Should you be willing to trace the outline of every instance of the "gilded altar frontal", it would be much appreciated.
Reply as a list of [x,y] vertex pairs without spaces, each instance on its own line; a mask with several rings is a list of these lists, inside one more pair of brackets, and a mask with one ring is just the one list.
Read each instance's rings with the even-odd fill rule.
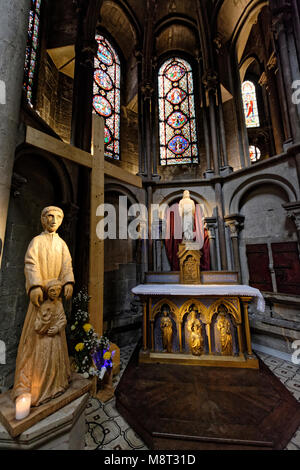
[[[189,452],[190,463],[197,464],[197,450],[268,450],[300,449],[300,5],[297,0],[12,0],[0,4],[0,450],[141,450],[148,452],[169,450]],[[109,457],[107,463],[138,465],[139,460]],[[153,458],[144,462],[164,464],[166,460]]]

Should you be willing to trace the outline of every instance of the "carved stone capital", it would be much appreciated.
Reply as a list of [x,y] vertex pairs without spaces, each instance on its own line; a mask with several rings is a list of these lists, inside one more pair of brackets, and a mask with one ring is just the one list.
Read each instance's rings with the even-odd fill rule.
[[218,84],[218,76],[217,72],[211,69],[210,69],[203,75],[202,80],[205,87],[208,91],[212,91],[216,92],[216,91]]
[[78,54],[79,58],[80,64],[86,67],[89,67],[94,68],[94,63],[95,57],[97,53],[98,48],[98,44],[96,40],[92,39],[94,40],[83,40],[76,48],[76,54]]
[[298,232],[299,231],[300,233],[300,201],[298,201],[294,202],[285,204],[282,205],[287,212],[287,215],[295,224]]
[[152,97],[154,91],[154,87],[152,82],[150,81],[144,81],[141,85],[141,92],[144,100],[150,100]]
[[267,88],[268,82],[268,78],[266,72],[265,73],[264,71],[260,77],[258,82],[260,86],[266,86]]
[[273,70],[274,68],[276,72],[277,66],[277,57],[275,53],[276,52],[272,52],[272,53],[268,61],[266,66],[269,71]]
[[240,214],[233,214],[224,217],[225,222],[226,226],[230,228],[230,234],[231,238],[238,238],[239,232],[243,229],[245,216],[244,216]]
[[215,239],[216,236],[217,222],[216,218],[212,217],[207,217],[204,219],[205,227],[208,232],[209,239]]

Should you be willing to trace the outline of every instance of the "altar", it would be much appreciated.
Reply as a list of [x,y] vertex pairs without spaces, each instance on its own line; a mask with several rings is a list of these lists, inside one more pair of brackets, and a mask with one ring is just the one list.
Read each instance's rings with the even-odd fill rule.
[[244,285],[215,284],[211,285],[161,284],[141,284],[132,289],[132,293],[139,296],[143,301],[144,307],[143,330],[143,345],[140,355],[140,362],[168,363],[209,366],[258,368],[258,361],[252,351],[248,312],[248,304],[253,301],[259,311],[264,311],[264,300],[262,295],[257,289]]

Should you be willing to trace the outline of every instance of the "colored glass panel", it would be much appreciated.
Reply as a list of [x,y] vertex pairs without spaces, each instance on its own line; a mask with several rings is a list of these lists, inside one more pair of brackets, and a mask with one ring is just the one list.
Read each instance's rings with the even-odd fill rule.
[[259,148],[255,146],[249,146],[249,150],[250,158],[251,162],[255,162],[259,160],[261,157],[261,152]]
[[185,73],[185,68],[184,68],[178,64],[173,64],[166,72],[166,77],[173,82],[175,81],[179,81],[184,75]]
[[181,154],[186,150],[189,145],[189,143],[187,139],[182,136],[174,136],[168,144],[168,148],[175,154]]
[[246,126],[248,128],[259,127],[260,123],[257,104],[256,89],[254,83],[250,81],[244,81],[242,85],[242,95]]
[[187,118],[183,113],[179,112],[175,112],[171,114],[168,119],[167,122],[171,127],[175,129],[179,129],[185,125],[187,121]]
[[30,9],[29,13],[28,32],[25,60],[24,71],[24,84],[23,84],[28,102],[32,107],[33,90],[34,84],[34,80],[36,75],[37,67],[37,55],[39,44],[40,22],[40,14],[41,0],[32,0]]
[[178,88],[173,88],[167,95],[166,99],[171,103],[171,104],[176,105],[180,104],[185,98],[186,97],[186,93],[182,90]]
[[107,91],[111,90],[113,87],[112,81],[108,74],[101,69],[100,69],[96,71],[94,75],[95,82],[96,82],[98,86]]
[[197,133],[193,87],[192,69],[190,65],[186,60],[179,58],[171,58],[164,62],[164,64],[160,67],[158,75],[158,91],[159,121],[160,165],[169,165],[198,163]]
[[115,50],[106,38],[98,33],[96,40],[98,44],[98,48],[94,63],[93,105],[94,111],[103,117],[105,121],[104,135],[105,151],[105,156],[116,159],[120,159],[120,146],[119,142],[120,136],[120,81],[121,77],[120,70],[120,60]]
[[104,117],[106,117],[110,116],[112,112],[112,108],[108,100],[102,96],[97,95],[95,96],[94,97],[93,104],[95,109],[97,113]]

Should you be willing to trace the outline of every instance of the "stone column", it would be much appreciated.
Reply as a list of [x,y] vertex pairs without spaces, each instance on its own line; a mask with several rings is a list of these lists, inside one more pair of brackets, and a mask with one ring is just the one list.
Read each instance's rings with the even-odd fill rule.
[[217,223],[217,219],[213,217],[207,217],[204,219],[205,223],[206,230],[207,228],[210,245],[211,267],[213,271],[216,271],[218,266],[217,261],[216,235]]
[[231,215],[225,216],[225,222],[227,226],[228,226],[230,230],[230,234],[232,242],[234,261],[234,268],[239,274],[239,279],[241,282],[241,267],[240,263],[239,244],[239,231],[243,228],[243,224],[245,217],[240,214],[233,214]]
[[12,0],[8,2],[1,2],[0,13],[0,202],[0,210],[1,214],[0,221],[0,262],[1,264],[6,225],[14,158],[21,101],[22,85],[24,73],[25,54],[29,17],[29,12],[30,0]]
[[299,117],[296,104],[293,103],[292,97],[292,93],[293,76],[292,65],[294,58],[290,56],[295,49],[295,44],[291,47],[294,42],[293,31],[293,16],[291,7],[288,2],[280,5],[282,2],[273,0],[271,3],[271,7],[273,15],[272,22],[272,27],[274,35],[274,40],[276,48],[277,57],[281,68],[287,106],[293,140],[296,143],[300,138],[300,134]]
[[209,113],[210,125],[212,144],[212,148],[214,171],[215,175],[219,175],[220,163],[220,159],[218,143],[217,125],[216,102],[216,95],[218,80],[217,74],[214,70],[210,69],[204,75],[202,79],[208,94],[209,100]]

